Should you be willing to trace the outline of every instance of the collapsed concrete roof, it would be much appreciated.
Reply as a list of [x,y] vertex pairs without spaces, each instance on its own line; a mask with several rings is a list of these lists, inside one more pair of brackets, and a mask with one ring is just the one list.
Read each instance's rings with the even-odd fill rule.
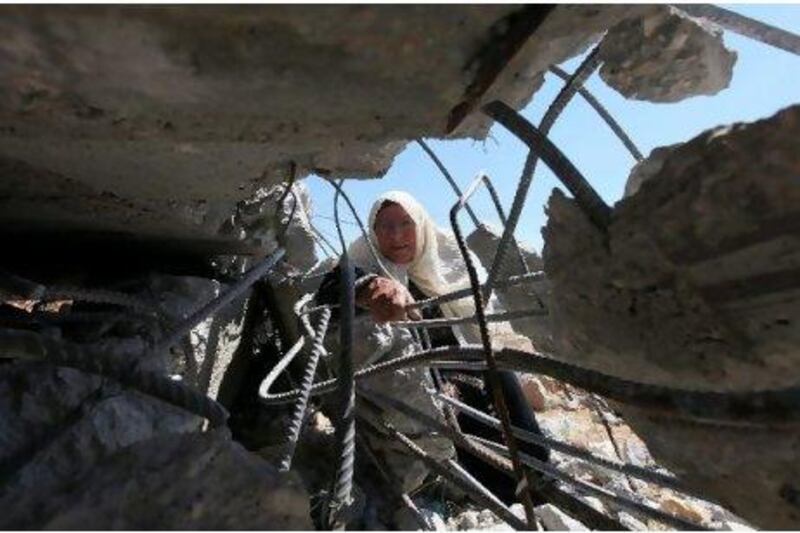
[[[258,189],[286,180],[294,164],[299,178],[312,171],[345,177],[380,176],[407,142],[422,136],[485,137],[490,121],[471,111],[486,100],[501,99],[518,109],[530,100],[549,66],[579,54],[622,20],[616,42],[664,39],[646,17],[675,18],[664,6],[367,6],[1,6],[0,85],[0,217],[7,228],[27,229],[98,230],[182,239],[215,236],[237,202],[252,197]],[[715,56],[722,56],[722,82],[696,91],[714,92],[727,84],[732,58],[717,35],[702,31]],[[618,47],[609,47],[614,79],[629,93],[632,85],[659,81],[634,73],[635,82],[620,73]],[[688,97],[696,88],[683,85],[670,98]],[[659,60],[651,45],[646,60]],[[696,30],[689,41],[697,53]]]

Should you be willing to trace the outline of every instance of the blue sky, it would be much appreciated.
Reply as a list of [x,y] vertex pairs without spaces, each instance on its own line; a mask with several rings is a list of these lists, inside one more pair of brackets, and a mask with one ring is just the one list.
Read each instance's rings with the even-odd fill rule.
[[[657,104],[628,100],[604,84],[596,72],[585,85],[617,120],[646,157],[653,148],[688,140],[705,130],[720,125],[764,118],[789,105],[800,103],[800,57],[726,31],[724,37],[726,45],[738,54],[730,87],[713,96],[698,96],[673,104]],[[607,203],[612,204],[621,198],[625,182],[634,161],[622,144],[581,97],[576,96],[553,127],[550,136],[594,186]],[[446,141],[429,139],[428,142],[463,189],[481,169],[488,172],[496,186],[506,211],[510,207],[527,151],[522,143],[496,124],[485,142],[468,140]],[[398,155],[384,178],[372,180],[346,180],[345,187],[361,217],[366,217],[373,199],[382,192],[393,189],[407,190],[418,197],[441,227],[449,228],[448,213],[456,197],[432,162],[414,142]],[[561,186],[546,166],[540,162],[516,233],[517,238],[541,252],[541,228],[546,222],[544,207],[553,188]],[[728,9],[800,34],[800,5],[724,5]],[[334,244],[338,243],[333,223],[333,188],[318,177],[312,176],[304,181],[310,189],[315,213],[314,223]],[[564,83],[555,75],[547,74],[545,84],[521,113],[536,125]],[[487,193],[484,189],[474,196],[471,204],[483,221],[499,223]],[[342,202],[345,238],[351,241],[359,232]],[[576,69],[582,58],[577,57],[561,65],[569,74]],[[473,227],[468,217],[462,216],[463,227],[468,234]]]

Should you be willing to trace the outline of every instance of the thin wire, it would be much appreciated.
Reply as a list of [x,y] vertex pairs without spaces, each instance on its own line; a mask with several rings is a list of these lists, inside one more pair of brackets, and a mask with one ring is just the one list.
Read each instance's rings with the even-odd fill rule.
[[[348,195],[343,190],[341,185],[328,178],[324,179],[335,188],[338,194],[344,198],[360,228],[363,237],[372,255],[379,267],[388,278],[396,280],[395,276],[393,276],[385,266],[380,258],[380,254],[375,248],[374,244],[370,238],[369,233],[366,229]],[[343,248],[346,252],[346,248],[344,241],[340,225],[337,224],[337,228]],[[338,212],[336,208],[336,200],[334,200],[334,209]]]

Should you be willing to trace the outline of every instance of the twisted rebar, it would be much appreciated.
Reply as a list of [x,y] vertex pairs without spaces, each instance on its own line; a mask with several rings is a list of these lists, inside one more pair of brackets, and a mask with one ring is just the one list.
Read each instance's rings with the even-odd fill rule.
[[355,386],[353,360],[353,324],[355,312],[354,270],[346,251],[339,262],[341,279],[340,288],[340,351],[338,371],[339,380],[338,395],[339,410],[335,428],[338,464],[329,509],[329,524],[332,529],[344,529],[343,512],[351,503],[351,497],[355,455],[355,435],[356,431],[355,412]]
[[[498,278],[508,244],[512,239],[521,215],[535,171],[539,155],[543,157],[545,161],[575,196],[587,197],[586,190],[594,192],[585,180],[569,179],[566,173],[557,171],[551,154],[556,147],[544,146],[545,142],[528,143],[516,130],[510,128],[501,112],[506,106],[498,102],[493,102],[483,107],[483,111],[528,144],[530,152],[525,162],[505,228],[497,247],[494,260],[487,276],[488,295]],[[541,136],[548,142],[546,137],[555,121],[572,98],[577,90],[596,69],[600,62],[599,45],[588,55],[563,87],[547,110],[540,124]],[[602,216],[602,199],[598,205],[594,200],[591,204]],[[605,219],[601,216],[599,222],[606,226]],[[575,188],[574,184],[581,184],[581,187]]]
[[[408,305],[405,309],[415,309],[433,306],[459,299],[468,297],[472,295],[472,287],[461,289],[440,296],[418,301]],[[497,289],[506,288],[526,283],[541,281],[545,279],[545,274],[542,270],[518,276],[512,276],[505,280],[499,281],[492,286]],[[487,284],[480,285],[481,290],[485,290]]]
[[[400,321],[388,322],[395,327],[420,328],[428,329],[442,327],[447,327],[464,324],[473,323],[478,320],[476,316],[470,316],[466,317],[428,319],[416,321],[411,320],[407,321]],[[545,309],[539,308],[533,308],[499,313],[487,314],[485,318],[487,322],[505,322],[522,318],[534,316],[546,316],[550,313]]]
[[305,418],[311,388],[320,358],[325,349],[323,344],[331,313],[329,309],[320,314],[317,330],[313,339],[308,360],[300,384],[301,395],[296,404],[287,427],[287,449],[279,464],[279,470],[288,471],[291,467],[292,460]]
[[73,287],[48,287],[45,291],[41,298],[43,301],[70,300],[99,304],[109,304],[118,306],[128,308],[146,315],[153,315],[158,313],[154,305],[132,295],[116,291],[94,288],[90,289]]
[[[538,353],[504,347],[496,353],[498,367],[505,370],[542,374],[613,400],[646,410],[708,423],[748,427],[792,428],[800,422],[800,387],[742,392],[719,392],[688,390],[634,382],[553,359]],[[425,365],[437,366],[439,360],[469,359],[473,362],[483,359],[484,347],[476,345],[462,346],[445,346],[384,361],[358,370],[353,376],[357,381],[402,368]],[[264,403],[273,404],[296,400],[300,391],[294,390],[268,397]],[[337,379],[315,383],[311,390],[312,395],[335,390]]]
[[211,422],[212,427],[223,426],[227,421],[228,413],[222,405],[180,381],[142,369],[138,359],[93,351],[72,344],[47,338],[34,333],[15,330],[2,330],[0,334],[0,353],[4,357],[12,357],[26,359],[40,359],[55,365],[73,368],[95,375],[114,379],[124,385],[205,418]]
[[485,375],[488,379],[494,406],[501,419],[503,437],[509,448],[512,465],[518,483],[527,482],[528,490],[522,491],[521,498],[529,528],[535,528],[535,517],[532,500],[533,483],[519,461],[516,442],[510,430],[511,426],[510,415],[506,404],[493,350],[484,305],[484,296],[480,290],[480,284],[477,273],[463,237],[457,218],[458,212],[464,207],[466,200],[474,191],[475,184],[452,207],[450,213],[450,221],[456,241],[466,267],[473,295],[473,299],[487,368]]
[[[611,210],[576,167],[569,160],[547,137],[517,112],[502,102],[494,101],[483,107],[484,112],[500,123],[526,144],[531,150],[526,166],[532,158],[536,160],[534,154],[538,154],[550,168],[556,176],[567,188],[574,197],[579,206],[597,228],[605,232],[610,222]],[[512,213],[509,217],[509,223],[506,229],[506,233],[515,227],[512,223]],[[496,254],[495,264],[498,258]]]

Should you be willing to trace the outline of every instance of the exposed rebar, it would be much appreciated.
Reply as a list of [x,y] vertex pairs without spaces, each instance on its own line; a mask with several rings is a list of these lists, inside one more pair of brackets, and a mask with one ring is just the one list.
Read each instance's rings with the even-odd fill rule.
[[387,432],[405,446],[429,468],[439,475],[446,481],[462,491],[476,503],[494,512],[499,518],[518,530],[524,530],[529,529],[526,523],[520,519],[487,489],[471,476],[467,474],[454,460],[447,460],[443,465],[430,456],[407,436],[385,422],[379,422],[360,414],[361,420],[381,431]]
[[325,310],[320,314],[316,332],[314,337],[299,388],[302,392],[295,406],[287,427],[287,448],[282,458],[279,462],[279,470],[284,471],[290,470],[292,461],[296,447],[305,419],[310,393],[320,358],[325,351],[323,343],[331,314],[331,310]]
[[[684,486],[677,478],[631,464],[628,464],[598,456],[584,449],[525,430],[516,426],[512,426],[512,430],[515,436],[521,440],[537,445],[544,446],[569,456],[578,458],[601,467],[681,492],[699,498],[706,497]],[[500,429],[500,422],[495,418],[458,400],[442,394],[436,396],[447,405],[452,407],[473,419],[495,429]]]
[[[553,359],[534,352],[504,348],[496,352],[498,367],[504,370],[542,374],[616,401],[650,411],[712,424],[747,427],[794,428],[800,421],[800,387],[753,391],[719,392],[688,390],[634,382]],[[353,375],[357,381],[402,368],[425,365],[429,366],[440,360],[466,359],[479,362],[484,357],[484,346],[470,345],[466,346],[446,346],[407,355],[362,368]],[[299,398],[299,391],[295,390],[269,396],[264,403],[271,404],[284,403]],[[311,390],[312,395],[333,391],[337,384],[336,378],[316,383]]]
[[703,18],[723,28],[747,37],[783,50],[796,55],[800,55],[800,35],[788,31],[711,4],[670,4],[673,8],[684,12],[693,17]]
[[[604,121],[624,145],[634,159],[638,162],[642,160],[643,156],[641,152],[622,127],[592,93],[584,87],[579,87],[577,91]],[[549,70],[554,74],[566,82],[570,79],[570,75],[556,65],[552,65]]]
[[[541,156],[577,199],[578,195],[587,196],[586,190],[594,192],[586,182],[567,175],[553,166],[563,166],[560,161],[553,160],[554,150],[566,161],[555,146],[545,146],[549,142],[546,137],[555,121],[572,98],[576,91],[595,70],[599,64],[599,46],[596,46],[588,55],[562,88],[547,110],[540,124],[541,134],[545,142],[529,142],[507,124],[505,117],[510,110],[519,120],[524,120],[510,108],[499,102],[493,102],[483,107],[483,111],[508,129],[527,144],[530,150],[525,162],[505,228],[497,247],[494,259],[487,277],[487,297],[498,278],[507,247],[512,238],[521,215],[535,171],[538,159]],[[602,212],[600,205],[593,201],[590,206]],[[605,218],[601,217],[602,227],[606,227]],[[575,184],[583,185],[575,190]]]
[[[420,328],[430,329],[429,328],[447,327],[464,324],[473,323],[478,320],[476,316],[468,316],[468,317],[428,319],[416,321],[400,321],[388,322],[395,327]],[[488,314],[485,317],[487,322],[505,322],[522,318],[534,316],[546,316],[550,313],[545,309],[539,308],[535,308]]]
[[[520,457],[523,462],[535,470],[573,486],[580,491],[612,502],[620,506],[653,518],[679,530],[707,530],[708,528],[641,503],[625,496],[620,495],[594,484],[574,478],[549,464],[524,453],[520,451]],[[467,437],[494,449],[504,455],[509,455],[506,447],[493,441],[471,435]]]
[[218,296],[193,313],[176,326],[173,331],[165,335],[155,348],[155,352],[165,352],[178,343],[185,336],[206,319],[228,305],[268,272],[272,269],[285,254],[285,248],[279,247],[271,254],[259,262]]
[[355,386],[353,360],[353,323],[355,316],[354,270],[346,251],[342,256],[339,264],[341,277],[340,288],[340,308],[339,313],[340,329],[340,349],[338,372],[338,404],[339,410],[335,427],[338,464],[329,507],[329,526],[333,529],[344,529],[344,523],[342,517],[344,511],[351,503],[352,482],[354,469],[356,424],[355,415]]
[[531,493],[533,489],[533,484],[528,475],[523,469],[518,457],[516,442],[510,430],[511,426],[510,415],[506,404],[493,350],[484,307],[484,296],[481,291],[477,273],[467,248],[457,219],[458,213],[474,190],[470,188],[452,207],[450,213],[450,221],[457,244],[467,269],[482,343],[483,347],[484,357],[488,367],[485,375],[488,379],[494,406],[501,419],[503,437],[509,448],[512,463],[517,481],[522,482],[526,479],[529,489],[522,492],[522,503],[525,511],[527,523],[530,528],[535,528],[535,517]]

